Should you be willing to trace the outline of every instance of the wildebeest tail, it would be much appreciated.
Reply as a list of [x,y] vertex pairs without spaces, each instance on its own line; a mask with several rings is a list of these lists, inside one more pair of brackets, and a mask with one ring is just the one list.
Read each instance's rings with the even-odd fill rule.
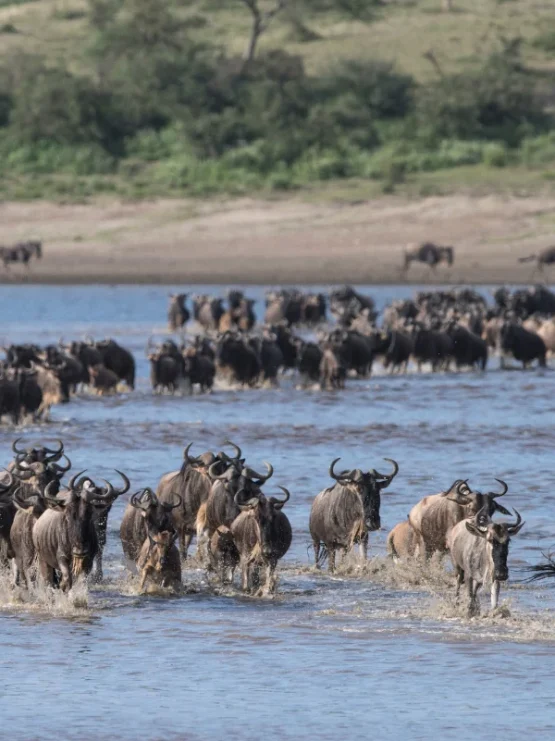
[[528,256],[518,258],[518,262],[522,263],[529,262],[538,258],[536,254],[533,254]]
[[533,574],[525,581],[534,581],[544,579],[544,578],[555,577],[555,559],[553,554],[543,554],[546,560],[546,562],[534,565],[529,569]]

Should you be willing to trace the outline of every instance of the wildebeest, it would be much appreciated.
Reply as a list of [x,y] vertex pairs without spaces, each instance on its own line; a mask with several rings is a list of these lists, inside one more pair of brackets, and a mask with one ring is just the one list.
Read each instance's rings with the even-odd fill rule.
[[503,488],[502,492],[490,492],[483,494],[478,491],[472,491],[468,486],[467,482],[459,479],[454,482],[449,489],[443,492],[425,497],[412,508],[409,514],[409,521],[418,536],[421,554],[430,557],[436,552],[443,553],[447,552],[447,536],[450,530],[460,521],[474,515],[486,505],[490,516],[498,511],[504,514],[511,514],[496,499],[506,494],[508,487],[506,483],[496,478]]
[[300,378],[302,385],[314,384],[319,382],[321,373],[321,364],[323,356],[322,349],[316,343],[310,342],[305,342],[301,340],[299,343],[298,357],[297,361]]
[[395,559],[405,559],[419,556],[419,540],[418,536],[412,527],[408,518],[407,519],[395,525],[388,535],[387,540],[387,553]]
[[204,295],[202,296],[193,297],[193,314],[196,321],[207,331],[214,331],[218,330],[221,318],[225,312],[223,305],[222,299]]
[[179,552],[175,544],[178,535],[174,530],[148,534],[141,548],[137,562],[137,566],[140,576],[139,590],[144,593],[147,583],[156,588],[169,589],[178,592],[181,586],[181,564]]
[[374,338],[374,356],[383,356],[383,362],[384,368],[391,367],[391,372],[400,371],[406,372],[411,353],[413,352],[413,341],[408,335],[398,330],[395,329],[377,334]]
[[484,583],[491,582],[491,609],[497,608],[501,583],[508,580],[509,572],[507,562],[511,535],[516,535],[524,525],[520,515],[515,509],[516,522],[512,524],[506,523],[494,523],[489,516],[486,507],[470,519],[465,519],[454,526],[449,535],[447,543],[456,572],[457,579],[456,596],[458,597],[461,584],[466,581],[469,600],[468,617],[479,614],[479,605],[478,592]]
[[11,546],[10,533],[15,515],[15,506],[13,502],[12,489],[15,480],[11,472],[7,471],[2,474],[2,480],[0,480],[0,565],[7,566],[14,554]]
[[207,501],[213,484],[210,470],[214,471],[222,467],[232,466],[241,460],[241,451],[239,447],[226,440],[226,445],[230,445],[235,450],[235,457],[231,458],[222,452],[217,456],[208,452],[196,458],[190,455],[191,443],[184,449],[184,459],[181,469],[163,475],[158,485],[156,494],[161,503],[174,501],[178,495],[181,500],[180,505],[174,509],[173,516],[174,526],[179,534],[181,558],[186,559],[189,547],[193,537],[197,532],[197,516],[201,505]]
[[533,261],[537,262],[535,268],[540,271],[543,271],[544,267],[555,264],[555,246],[551,246],[540,251],[540,252],[532,254],[528,256],[519,258],[519,262],[522,263]]
[[225,526],[219,526],[213,534],[209,542],[208,548],[209,560],[211,569],[215,572],[222,583],[232,583],[235,569],[239,563],[240,557],[231,529]]
[[459,324],[452,322],[447,328],[447,333],[452,342],[452,349],[451,354],[458,369],[464,366],[472,367],[476,367],[481,370],[485,370],[487,365],[488,355],[488,350],[487,343],[481,338]]
[[218,341],[217,354],[217,360],[218,368],[230,377],[232,381],[245,385],[254,385],[258,379],[261,369],[260,360],[256,351],[245,339],[241,334],[229,332],[225,332]]
[[345,389],[346,369],[333,347],[329,343],[324,346],[322,357],[320,364],[320,384],[322,389],[327,390]]
[[446,333],[429,329],[422,327],[418,327],[414,339],[414,345],[413,354],[417,364],[418,370],[420,373],[422,363],[427,362],[431,363],[432,371],[444,370],[448,370],[449,365],[449,361],[453,351],[453,341]]
[[103,365],[97,365],[95,366],[89,366],[88,370],[90,379],[92,386],[101,397],[115,391],[119,381],[119,379],[116,373],[110,370]]
[[412,244],[407,246],[404,253],[404,264],[403,269],[407,271],[412,262],[419,262],[427,265],[434,270],[440,262],[446,262],[449,266],[453,265],[454,259],[454,248],[451,246],[443,246],[437,245],[431,242],[426,242],[419,244]]
[[241,511],[230,527],[240,558],[242,581],[242,589],[262,595],[273,593],[276,587],[275,571],[279,560],[287,553],[292,541],[292,530],[289,520],[281,510],[290,498],[290,492],[284,487],[279,486],[286,498],[281,501],[274,497],[267,497],[260,492],[252,496],[241,489],[235,496],[235,502]]
[[200,387],[201,392],[208,392],[212,389],[216,372],[216,368],[212,358],[204,354],[196,347],[188,347],[183,350],[182,356],[183,358],[183,375],[185,382],[188,386],[191,394],[195,385]]
[[42,493],[38,493],[22,498],[20,489],[16,489],[13,496],[13,502],[17,509],[10,531],[10,538],[14,559],[14,582],[16,586],[20,585],[28,588],[35,577],[33,570],[36,560],[36,554],[32,536],[33,527],[39,518],[46,510],[47,504]]
[[150,339],[147,348],[147,357],[150,363],[150,378],[153,392],[156,393],[162,390],[166,390],[172,393],[176,392],[184,381],[184,360],[182,355],[177,346],[171,341],[167,341],[157,348],[153,348]]
[[501,350],[503,354],[510,354],[518,361],[522,362],[524,369],[534,360],[537,359],[539,367],[545,367],[547,350],[543,339],[538,335],[513,322],[505,322],[501,328],[500,335]]
[[20,242],[12,247],[0,247],[0,258],[3,262],[5,268],[8,269],[10,264],[20,262],[26,266],[24,267],[29,267],[30,260],[34,256],[38,259],[42,259],[42,242],[38,240],[30,240],[25,242]]
[[131,352],[121,346],[113,339],[106,339],[101,341],[96,342],[95,345],[100,354],[103,365],[110,371],[111,371],[132,390],[135,388],[135,361]]
[[334,468],[339,458],[330,465],[329,474],[336,482],[333,487],[324,490],[316,496],[311,509],[309,527],[313,543],[316,567],[320,565],[321,543],[325,547],[324,556],[328,555],[330,572],[335,571],[335,552],[339,549],[346,555],[352,548],[355,543],[360,543],[363,557],[367,555],[369,532],[379,530],[381,525],[380,514],[380,493],[389,486],[399,470],[397,463],[391,459],[385,459],[394,465],[392,474],[382,474],[373,469],[365,473],[360,468],[335,474]]
[[182,497],[177,497],[172,501],[160,502],[153,491],[146,487],[132,495],[124,513],[120,527],[120,537],[127,567],[134,571],[141,548],[148,536],[154,536],[161,532],[175,532],[172,515],[172,510],[180,506]]
[[49,507],[33,526],[32,537],[38,559],[39,572],[45,583],[51,586],[55,585],[54,572],[61,572],[60,588],[64,591],[68,591],[79,577],[90,573],[98,551],[98,540],[95,525],[95,510],[104,510],[111,494],[99,494],[96,489],[90,492],[86,489],[77,490],[72,487],[80,474],[76,474],[70,481],[67,489],[54,495],[51,483],[45,490],[45,498]]
[[18,381],[12,376],[10,377],[5,374],[0,374],[0,417],[7,415],[10,417],[13,424],[17,425],[19,421],[21,412],[21,401]]
[[190,313],[185,303],[188,296],[189,295],[184,293],[182,294],[169,294],[170,299],[168,311],[168,322],[169,330],[173,332],[184,327],[190,318]]

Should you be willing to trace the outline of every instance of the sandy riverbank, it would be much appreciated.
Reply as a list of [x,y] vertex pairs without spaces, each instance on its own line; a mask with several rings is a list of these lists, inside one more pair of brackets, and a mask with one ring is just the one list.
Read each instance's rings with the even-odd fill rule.
[[440,267],[435,275],[424,266],[413,265],[407,279],[412,283],[481,283],[530,282],[533,266],[516,262],[518,258],[555,242],[555,203],[547,197],[474,197],[460,196],[430,198],[418,201],[394,197],[353,204],[316,204],[294,199],[267,201],[249,199],[215,202],[169,200],[135,203],[100,202],[83,205],[60,205],[47,202],[0,203],[0,245],[36,236],[44,241],[44,259],[33,263],[28,275],[19,264],[7,273],[0,267],[0,280],[54,283],[245,283],[280,284],[313,283],[397,283],[406,278],[399,273],[405,244],[426,239],[455,246],[456,258],[453,268]]

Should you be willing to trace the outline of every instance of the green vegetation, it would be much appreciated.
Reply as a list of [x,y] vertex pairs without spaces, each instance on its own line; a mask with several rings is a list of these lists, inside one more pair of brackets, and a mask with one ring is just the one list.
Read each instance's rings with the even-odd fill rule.
[[532,0],[485,0],[478,6],[470,0],[454,0],[452,12],[444,12],[442,0],[167,0],[66,0],[10,3],[0,0],[0,129],[0,196],[4,198],[84,198],[103,191],[131,198],[186,194],[199,196],[313,189],[315,184],[352,180],[352,191],[434,193],[469,184],[474,172],[477,185],[514,183],[516,189],[552,185],[555,166],[555,138],[550,71],[555,57],[554,31]]

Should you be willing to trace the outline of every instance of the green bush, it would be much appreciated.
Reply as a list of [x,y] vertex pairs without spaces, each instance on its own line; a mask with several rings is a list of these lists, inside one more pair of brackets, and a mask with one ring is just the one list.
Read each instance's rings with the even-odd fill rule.
[[497,142],[491,142],[484,145],[483,158],[483,163],[490,167],[505,167],[508,163],[508,151],[505,144]]

